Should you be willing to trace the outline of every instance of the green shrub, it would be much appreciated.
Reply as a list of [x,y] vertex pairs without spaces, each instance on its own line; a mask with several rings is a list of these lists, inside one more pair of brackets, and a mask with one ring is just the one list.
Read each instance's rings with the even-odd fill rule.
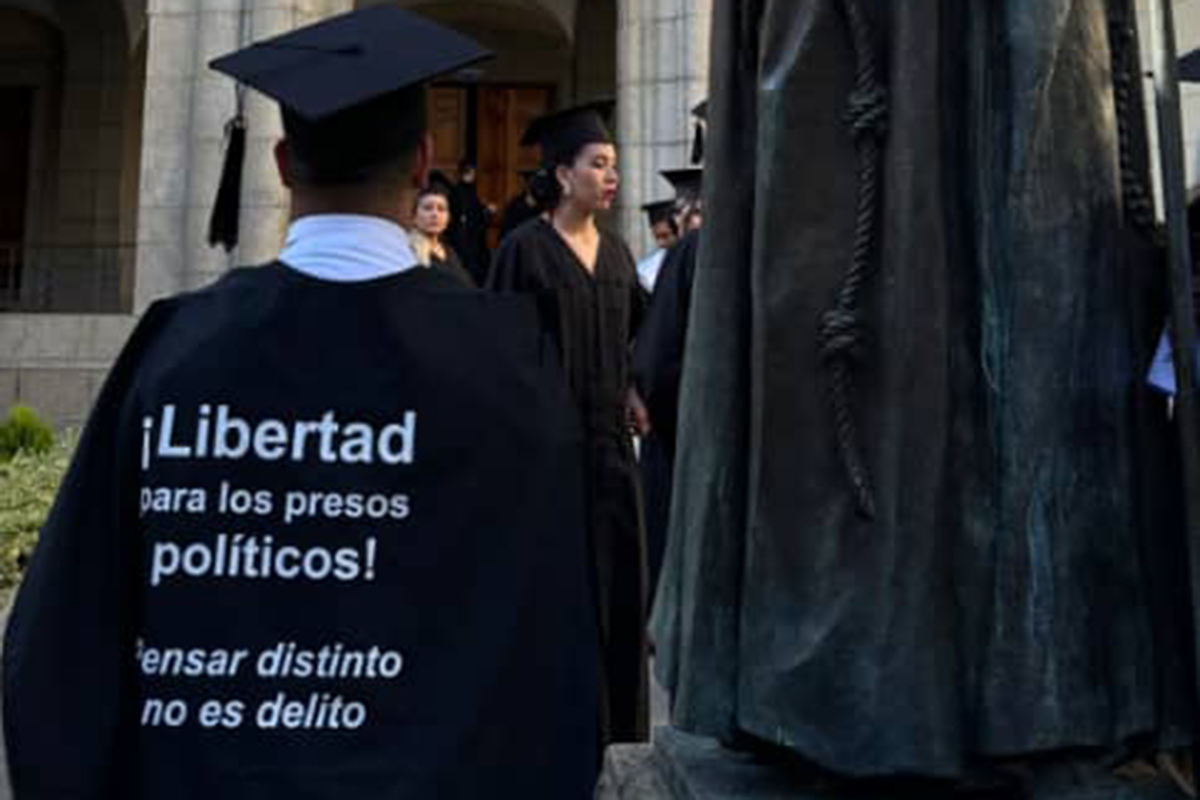
[[24,562],[32,551],[39,530],[43,524],[69,463],[77,438],[74,434],[67,434],[51,441],[50,449],[40,452],[23,449],[7,461],[0,461],[0,603],[17,583]]
[[0,460],[7,460],[21,452],[37,454],[49,452],[53,446],[55,438],[52,428],[40,419],[30,407],[17,405],[12,407],[6,420],[0,424]]

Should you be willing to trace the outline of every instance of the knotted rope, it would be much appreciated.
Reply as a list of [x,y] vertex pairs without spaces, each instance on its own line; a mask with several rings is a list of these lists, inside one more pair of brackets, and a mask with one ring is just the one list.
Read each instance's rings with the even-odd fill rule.
[[853,491],[859,513],[869,519],[875,516],[875,501],[869,472],[862,458],[854,409],[854,367],[865,348],[860,306],[862,290],[872,272],[876,255],[876,236],[882,175],[882,156],[889,114],[886,90],[880,79],[872,32],[858,0],[840,0],[848,27],[856,65],[855,86],[849,97],[846,120],[856,146],[858,194],[852,260],[836,296],[834,306],[822,315],[818,336],[822,360],[828,377],[829,399],[833,415],[839,459]]
[[1163,240],[1163,234],[1155,218],[1153,202],[1150,191],[1135,164],[1131,132],[1134,123],[1131,119],[1133,94],[1136,81],[1141,81],[1141,72],[1135,53],[1136,29],[1121,13],[1110,19],[1109,26],[1111,65],[1118,139],[1118,161],[1124,211],[1136,230],[1157,242]]

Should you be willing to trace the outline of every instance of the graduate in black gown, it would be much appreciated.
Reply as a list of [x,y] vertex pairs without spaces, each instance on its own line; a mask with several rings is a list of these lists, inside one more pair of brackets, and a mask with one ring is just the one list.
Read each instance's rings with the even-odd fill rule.
[[669,458],[673,461],[680,382],[692,285],[695,272],[700,229],[703,218],[701,199],[703,169],[698,166],[664,171],[660,173],[675,187],[677,222],[683,235],[665,256],[645,321],[639,332],[634,358],[635,379],[639,394],[648,411],[652,428],[664,444]]
[[600,676],[601,743],[643,740],[647,734],[647,674],[645,624],[646,568],[635,462],[627,412],[630,390],[630,345],[642,314],[643,295],[637,281],[634,261],[625,242],[596,226],[595,213],[610,207],[617,191],[616,152],[596,104],[566,110],[534,121],[524,140],[542,144],[542,177],[551,180],[547,188],[557,196],[550,219],[535,219],[509,235],[497,252],[490,285],[499,291],[535,294],[556,311],[562,363],[585,426],[588,518],[598,612],[598,634],[601,647]]
[[685,234],[664,256],[646,317],[638,333],[633,363],[635,384],[649,416],[650,433],[643,441],[640,466],[644,495],[651,597],[653,601],[667,548],[680,384],[692,284],[696,266],[700,225],[702,221],[701,200],[702,168],[687,168],[662,172],[675,189],[673,223]]
[[214,65],[282,103],[285,137],[275,152],[283,182],[292,189],[292,219],[285,248],[274,264],[234,270],[207,288],[154,303],[141,319],[98,399],[17,597],[4,646],[5,737],[15,797],[264,800],[591,798],[595,778],[596,652],[585,531],[580,421],[535,302],[464,289],[444,272],[419,266],[402,227],[429,166],[423,82],[486,56],[476,43],[392,6],[377,6],[325,21],[216,60]]
[[452,246],[446,240],[445,235],[450,219],[450,193],[441,185],[432,182],[418,192],[414,212],[412,230],[413,247],[419,262],[444,271],[465,286],[476,287],[475,279],[465,267]]
[[541,206],[531,189],[531,182],[538,171],[534,169],[520,170],[520,175],[523,181],[522,191],[508,202],[503,211],[501,220],[500,235],[501,240],[514,230],[526,222],[538,216],[542,210]]
[[477,183],[478,171],[474,161],[467,159],[461,162],[458,169],[459,179],[452,191],[451,198],[452,218],[447,237],[478,285],[485,284],[490,258],[487,237],[487,232],[494,213],[494,208],[490,206],[479,196]]
[[676,202],[673,198],[645,203],[641,208],[647,216],[647,221],[655,243],[655,249],[640,259],[636,265],[640,284],[648,294],[652,293],[666,253],[677,241],[680,233],[676,217]]

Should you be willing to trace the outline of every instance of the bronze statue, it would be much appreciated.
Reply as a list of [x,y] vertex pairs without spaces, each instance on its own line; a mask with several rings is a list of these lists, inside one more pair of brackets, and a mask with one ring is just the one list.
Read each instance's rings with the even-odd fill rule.
[[670,551],[654,621],[660,676],[673,695],[673,725],[729,743],[782,750],[843,776],[969,779],[990,764],[1069,750],[1108,754],[1188,745],[1195,702],[1184,552],[1169,422],[1142,378],[1165,313],[1163,286],[1147,231],[1144,147],[1132,2],[905,0],[716,0],[706,177],[711,209],[701,244],[684,373]]

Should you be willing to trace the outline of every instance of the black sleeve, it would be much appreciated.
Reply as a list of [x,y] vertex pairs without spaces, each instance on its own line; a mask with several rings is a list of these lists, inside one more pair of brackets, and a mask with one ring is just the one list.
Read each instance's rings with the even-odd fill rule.
[[694,239],[686,239],[669,251],[661,268],[650,305],[636,342],[634,360],[634,376],[637,387],[646,404],[654,428],[673,448],[692,280],[694,272],[696,251]]
[[457,280],[466,287],[471,288],[478,288],[475,278],[466,268],[461,259],[451,245],[445,244],[446,258],[443,264],[445,269]]
[[522,232],[503,241],[493,256],[486,288],[496,292],[526,293],[532,295],[536,303],[544,343],[543,352],[559,362],[563,362],[565,326],[562,316],[562,308],[556,293],[546,278],[543,264],[544,254],[538,246],[532,232]]
[[620,253],[624,271],[630,284],[628,301],[630,310],[629,331],[629,337],[631,342],[635,339],[645,320],[650,296],[642,286],[638,278],[637,263],[625,240],[618,239]]
[[136,722],[135,643],[141,568],[141,551],[137,508],[138,456],[142,434],[131,397],[134,374],[164,315],[160,304],[149,309],[119,357],[98,397],[20,587],[5,637],[3,663],[5,740],[14,796],[22,798],[114,798],[131,796],[129,760]]
[[538,292],[545,289],[544,281],[538,280],[539,272],[535,251],[521,238],[509,238],[503,241],[493,257],[491,268],[488,275],[487,288],[502,292]]

